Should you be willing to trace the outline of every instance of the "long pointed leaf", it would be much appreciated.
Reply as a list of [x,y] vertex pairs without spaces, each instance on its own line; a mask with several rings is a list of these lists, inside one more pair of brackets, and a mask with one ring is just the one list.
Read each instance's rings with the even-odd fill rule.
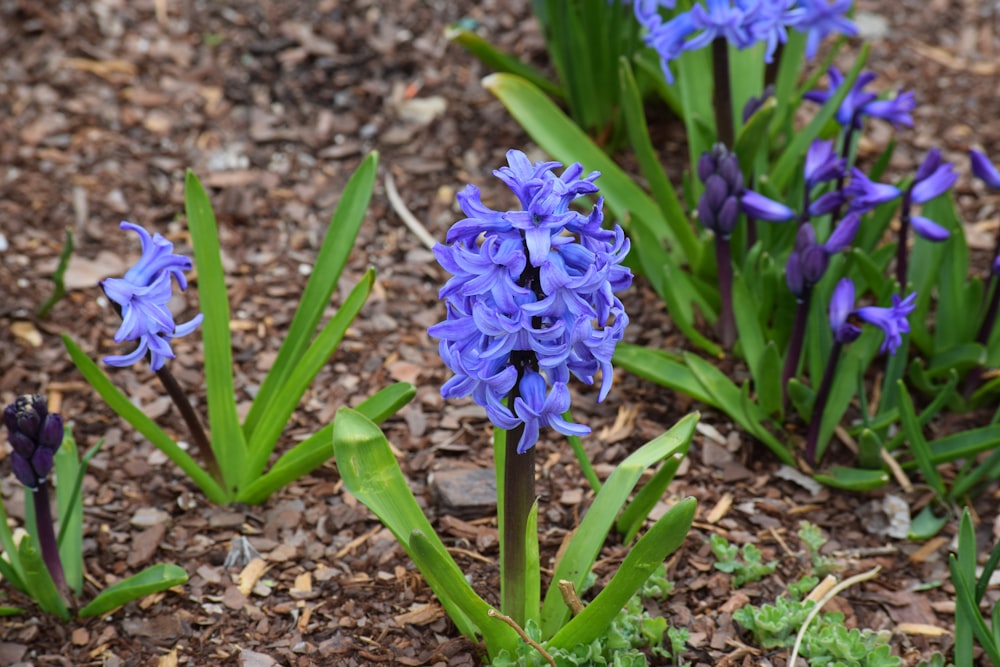
[[117,414],[128,422],[177,465],[191,478],[213,503],[224,504],[229,500],[225,491],[189,454],[182,449],[151,419],[147,416],[113,385],[111,381],[68,335],[63,334],[62,338],[65,346],[77,368],[88,382]]
[[188,170],[185,181],[185,208],[194,248],[200,306],[204,314],[203,333],[205,383],[211,444],[224,478],[226,496],[230,498],[243,486],[247,472],[247,447],[237,414],[233,376],[232,347],[230,328],[230,306],[226,290],[216,219],[206,192],[194,173]]
[[41,555],[32,543],[30,535],[26,535],[21,541],[18,548],[18,555],[23,568],[24,580],[28,594],[35,600],[44,611],[66,620],[70,617],[69,612],[53,580]]
[[647,468],[673,455],[686,453],[699,415],[694,413],[685,417],[669,430],[644,445],[619,464],[603,485],[574,534],[556,568],[542,607],[541,625],[543,638],[552,636],[562,627],[571,612],[558,589],[558,582],[564,580],[571,582],[575,590],[580,590],[605,540],[625,502],[643,473]]
[[158,564],[149,567],[138,573],[114,584],[105,589],[93,600],[78,612],[81,618],[104,615],[136,599],[183,584],[188,581],[188,576],[183,568],[172,564]]
[[679,502],[660,518],[629,552],[613,578],[597,597],[555,635],[549,642],[550,646],[569,649],[578,645],[586,645],[606,633],[608,627],[630,598],[666,558],[684,542],[693,519],[697,505],[695,499],[689,497]]
[[284,387],[309,345],[345,266],[370,202],[378,165],[378,152],[371,152],[351,176],[333,213],[311,274],[279,351],[256,396],[243,424],[243,431],[247,441],[253,441],[254,431],[271,411],[285,411],[280,403],[291,400],[293,409],[300,397],[286,397]]
[[370,268],[353,289],[335,315],[330,319],[294,366],[282,388],[282,399],[275,399],[248,443],[249,458],[248,469],[248,480],[254,480],[259,477],[276,445],[281,433],[295,408],[313,380],[335,351],[350,325],[365,304],[374,282],[374,270]]
[[346,488],[372,511],[393,534],[418,566],[458,629],[470,639],[482,633],[492,656],[502,648],[512,648],[516,641],[511,629],[488,617],[489,606],[474,593],[438,537],[415,499],[382,431],[361,413],[348,408],[341,408],[336,415],[333,432],[333,445],[342,479]]

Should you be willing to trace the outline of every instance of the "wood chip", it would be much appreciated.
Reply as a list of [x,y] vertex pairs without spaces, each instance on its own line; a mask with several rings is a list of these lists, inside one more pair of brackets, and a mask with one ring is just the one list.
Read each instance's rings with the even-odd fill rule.
[[937,536],[929,540],[916,551],[909,556],[910,561],[916,563],[921,563],[925,561],[940,548],[948,543],[948,539],[941,536]]
[[259,558],[253,558],[242,570],[239,575],[238,582],[240,592],[245,596],[248,596],[259,579],[269,568],[265,561]]
[[400,626],[407,624],[422,626],[430,624],[439,619],[444,617],[444,611],[441,606],[435,603],[428,603],[414,607],[409,611],[393,617]]
[[178,658],[177,649],[173,648],[168,654],[159,657],[157,667],[177,667],[178,663]]
[[727,492],[726,491],[706,517],[705,521],[710,524],[715,524],[727,514],[731,508],[733,503],[733,495]]
[[896,626],[895,631],[900,634],[915,635],[930,637],[940,637],[952,634],[949,630],[934,625],[914,623],[901,623]]

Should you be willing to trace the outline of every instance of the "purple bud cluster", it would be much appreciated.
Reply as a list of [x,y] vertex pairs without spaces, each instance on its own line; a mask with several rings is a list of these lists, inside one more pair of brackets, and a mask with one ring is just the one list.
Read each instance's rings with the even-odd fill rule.
[[160,369],[168,358],[175,358],[169,340],[192,333],[201,323],[204,317],[200,313],[184,324],[177,325],[168,305],[172,295],[172,280],[176,281],[181,290],[186,290],[187,282],[184,273],[193,267],[190,258],[173,253],[173,244],[158,233],[151,236],[143,227],[123,221],[120,228],[134,231],[139,234],[142,246],[141,259],[121,278],[107,278],[101,284],[106,294],[121,310],[122,322],[114,337],[115,342],[138,341],[137,347],[129,354],[104,357],[105,364],[122,367],[132,365],[149,353],[151,369],[155,371]]
[[729,239],[742,212],[757,219],[772,222],[785,222],[796,217],[794,210],[745,187],[744,179],[737,156],[722,144],[715,144],[711,150],[702,154],[697,165],[698,176],[706,187],[697,204],[699,220],[707,228],[713,230],[720,238]]
[[574,163],[557,176],[558,162],[531,162],[522,152],[508,151],[508,165],[493,173],[518,196],[522,210],[499,212],[483,205],[479,189],[470,184],[457,197],[465,216],[447,232],[447,245],[436,244],[433,254],[452,276],[439,292],[447,307],[447,320],[430,327],[429,334],[440,339],[441,358],[455,374],[441,389],[445,398],[472,396],[496,426],[508,430],[524,425],[517,452],[524,452],[537,442],[540,427],[547,425],[566,435],[585,435],[590,428],[564,420],[562,416],[570,407],[568,384],[571,375],[590,385],[601,372],[599,401],[609,393],[613,378],[611,358],[629,320],[616,293],[631,285],[632,273],[621,264],[630,247],[620,226],[603,229],[602,199],[586,215],[569,208],[577,197],[597,194],[597,171],[584,176],[582,166]]
[[3,414],[8,440],[12,447],[11,463],[14,474],[20,482],[30,489],[36,489],[45,482],[53,466],[54,456],[62,442],[64,430],[62,419],[59,414],[49,412],[45,398],[39,395],[21,395],[11,404],[5,407]]
[[771,63],[779,44],[786,42],[788,28],[807,34],[806,54],[810,59],[814,56],[822,39],[835,31],[854,36],[857,27],[845,16],[851,5],[851,0],[740,0],[705,0],[704,4],[696,2],[689,11],[677,13],[665,22],[659,11],[662,6],[672,10],[676,3],[672,0],[640,0],[635,3],[634,10],[637,20],[646,28],[645,43],[659,54],[663,72],[668,82],[674,82],[668,63],[684,52],[701,49],[717,38],[722,38],[737,48],[744,49],[759,43],[765,44],[765,61]]
[[825,244],[818,243],[813,225],[807,222],[801,225],[797,233],[794,249],[790,255],[786,267],[786,281],[789,288],[798,300],[802,300],[810,289],[817,284],[826,272],[832,256],[850,246],[860,226],[860,214],[850,213],[840,222]]

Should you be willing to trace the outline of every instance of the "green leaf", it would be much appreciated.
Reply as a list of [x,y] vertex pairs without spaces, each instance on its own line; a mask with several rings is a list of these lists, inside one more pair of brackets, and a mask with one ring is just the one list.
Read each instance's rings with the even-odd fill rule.
[[84,618],[104,615],[136,599],[183,584],[188,581],[188,576],[183,568],[172,564],[158,564],[149,567],[134,575],[118,582],[106,588],[93,600],[79,611],[79,617]]
[[571,582],[575,590],[580,590],[618,514],[644,471],[656,463],[674,455],[686,453],[699,415],[694,413],[684,418],[668,431],[645,444],[619,464],[605,482],[572,537],[556,567],[542,607],[541,624],[543,637],[550,637],[562,627],[571,612],[558,589],[558,582],[564,580]]
[[491,44],[471,31],[452,25],[445,29],[445,38],[463,47],[486,66],[496,71],[509,73],[525,79],[547,94],[559,98],[565,98],[565,91],[557,84],[548,79],[543,72],[496,48]]
[[81,595],[83,582],[82,539],[83,510],[80,496],[83,478],[88,462],[97,452],[103,443],[103,439],[88,450],[82,462],[78,458],[77,446],[70,428],[66,428],[61,445],[55,456],[54,463],[57,482],[56,489],[57,512],[59,531],[57,540],[59,555],[63,566],[66,582],[77,596]]
[[512,649],[518,640],[510,627],[488,616],[489,606],[476,595],[439,539],[415,499],[382,431],[364,415],[349,408],[341,408],[337,413],[333,427],[333,447],[342,479],[346,488],[372,511],[393,534],[414,561],[459,630],[472,640],[481,633],[492,656],[504,648]]
[[912,521],[908,533],[908,539],[916,541],[921,541],[929,539],[938,533],[947,523],[949,517],[945,516],[937,517],[929,504],[922,509]]
[[630,550],[613,578],[597,597],[553,636],[548,645],[554,647],[569,649],[575,646],[588,644],[604,634],[612,621],[621,611],[628,600],[642,585],[656,568],[662,564],[666,557],[682,544],[688,533],[697,505],[696,501],[689,497],[679,502],[658,520],[654,525]]
[[188,169],[185,181],[185,208],[194,249],[200,307],[204,315],[202,330],[204,351],[204,370],[211,445],[224,478],[225,492],[228,501],[245,484],[247,470],[247,445],[237,416],[233,375],[232,349],[230,329],[230,306],[227,295],[216,221],[208,196],[195,174]]
[[666,459],[650,480],[636,493],[634,498],[622,512],[617,521],[616,530],[623,535],[623,542],[628,543],[632,541],[648,517],[651,510],[661,499],[684,459],[684,453],[677,453]]
[[[333,433],[332,422],[299,443],[280,457],[267,473],[250,483],[237,498],[238,503],[257,504],[263,502],[274,492],[318,467],[333,456],[333,451],[329,444]],[[400,382],[384,388],[358,405],[355,409],[379,425],[415,396],[416,390],[412,384]]]
[[647,348],[642,346],[621,342],[617,347],[613,359],[613,364],[630,372],[637,376],[686,395],[716,408],[720,407],[711,393],[709,393],[680,357],[663,350]]
[[930,443],[931,455],[931,461],[935,464],[940,464],[961,459],[972,459],[982,452],[992,450],[1000,447],[1000,425],[995,425],[953,433],[936,440]]
[[128,422],[188,475],[211,501],[217,504],[226,504],[229,500],[228,495],[216,481],[186,452],[112,384],[110,380],[68,335],[62,333],[62,339],[67,350],[77,368],[88,382],[117,414]]
[[[956,665],[960,665],[960,653],[969,655],[969,660],[967,664],[971,665],[971,641],[966,641],[968,634],[965,628],[960,632],[958,624],[963,620],[969,623],[972,631],[987,655],[991,664],[996,665],[1000,664],[1000,649],[990,629],[983,618],[973,600],[973,593],[969,578],[961,570],[954,555],[949,557],[949,564],[952,574],[952,582],[956,591],[956,612],[961,611],[961,615],[956,615]],[[963,642],[963,649],[959,646],[960,633]]]
[[64,620],[68,620],[70,615],[65,603],[56,587],[48,570],[39,552],[34,546],[30,535],[25,535],[18,546],[17,553],[23,569],[24,582],[27,592],[39,605],[46,612],[57,616]]
[[365,304],[375,280],[374,269],[369,269],[353,289],[337,312],[327,323],[305,351],[295,362],[282,386],[280,397],[273,399],[247,444],[249,458],[247,480],[252,481],[259,477],[276,445],[279,438],[292,413],[313,380],[335,351],[350,325]]
[[28,593],[27,587],[24,581],[24,574],[22,565],[18,556],[18,550],[14,540],[5,506],[0,497],[0,545],[8,559],[0,558],[0,574],[16,588],[24,593]]
[[627,59],[623,58],[619,60],[619,75],[621,86],[621,103],[629,139],[643,174],[649,184],[649,188],[657,202],[664,218],[670,225],[677,239],[687,263],[693,267],[699,267],[704,248],[692,228],[685,212],[652,144],[645,117],[642,99]]
[[541,148],[558,160],[567,163],[579,162],[588,170],[601,171],[600,188],[609,208],[628,227],[630,221],[647,226],[653,237],[660,241],[669,240],[672,247],[679,245],[668,221],[664,219],[656,203],[581,130],[539,90],[529,82],[513,75],[500,73],[485,77],[482,84],[503,103],[522,127]]
[[842,466],[832,466],[823,473],[814,474],[815,479],[826,486],[851,491],[870,491],[881,487],[888,483],[890,474],[881,470],[862,469]]
[[6,617],[24,614],[26,610],[17,607],[5,606],[0,606],[0,617]]
[[274,412],[283,413],[294,409],[302,395],[287,395],[285,387],[313,339],[317,327],[329,303],[350,253],[370,202],[378,167],[378,152],[371,152],[351,176],[333,213],[310,276],[278,353],[257,394],[243,424],[243,432],[248,442],[255,442],[254,435],[259,423]]
[[948,495],[942,477],[932,461],[930,448],[922,433],[912,401],[903,381],[899,380],[897,386],[899,390],[899,398],[898,402],[903,429],[909,442],[910,450],[913,454],[919,469],[925,480],[941,501]]

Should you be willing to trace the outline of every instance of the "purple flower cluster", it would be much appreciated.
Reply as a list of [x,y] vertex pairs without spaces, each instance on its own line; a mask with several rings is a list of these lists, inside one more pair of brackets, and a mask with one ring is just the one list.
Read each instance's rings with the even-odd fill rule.
[[892,296],[893,304],[890,308],[871,306],[854,309],[855,287],[850,278],[843,278],[836,285],[829,306],[829,320],[836,341],[841,344],[853,342],[861,335],[861,323],[867,323],[879,327],[885,336],[879,351],[894,354],[902,343],[902,334],[910,331],[907,317],[915,308],[916,293],[911,293],[904,300],[897,295]]
[[200,313],[184,324],[177,325],[167,305],[172,295],[172,279],[176,281],[181,290],[187,289],[187,281],[184,273],[192,268],[192,259],[173,253],[173,244],[157,233],[151,236],[143,227],[123,221],[120,228],[134,231],[139,234],[142,246],[142,255],[137,264],[127,271],[123,278],[108,278],[101,283],[106,295],[121,309],[122,323],[114,337],[115,342],[138,341],[136,349],[129,354],[108,356],[103,361],[110,365],[124,367],[135,363],[149,352],[152,371],[159,370],[168,358],[176,357],[170,346],[170,340],[191,333],[201,324],[204,316]]
[[517,452],[525,452],[537,442],[540,426],[547,425],[566,435],[585,435],[590,429],[561,418],[571,405],[567,384],[571,374],[590,385],[601,372],[600,401],[609,393],[613,378],[611,358],[629,320],[619,299],[613,294],[631,285],[632,273],[621,264],[630,246],[620,226],[604,230],[601,199],[587,216],[570,208],[573,199],[597,193],[597,171],[582,177],[583,167],[575,163],[556,176],[557,162],[531,162],[521,151],[508,151],[508,165],[494,172],[517,196],[523,210],[500,212],[485,207],[477,187],[470,185],[457,197],[465,216],[447,232],[447,245],[437,244],[433,250],[439,262],[452,276],[439,292],[447,307],[447,320],[430,327],[429,334],[440,339],[441,358],[455,374],[441,389],[445,398],[470,396],[485,409],[494,426],[509,430],[524,425]]
[[856,35],[856,27],[845,15],[851,5],[851,0],[705,0],[704,5],[696,2],[689,11],[676,14],[665,22],[659,11],[661,7],[673,9],[676,3],[672,0],[638,0],[633,7],[638,20],[646,29],[645,43],[659,53],[661,60],[661,67],[668,82],[674,82],[668,63],[685,52],[702,48],[717,38],[723,38],[738,49],[745,49],[759,43],[765,43],[765,61],[770,63],[779,44],[787,42],[787,29],[793,29],[807,34],[806,54],[810,59],[814,56],[822,39],[832,32],[841,32],[848,35]]
[[[881,118],[896,126],[912,127],[913,123],[911,113],[917,105],[913,92],[901,92],[892,98],[879,100],[876,93],[864,90],[877,76],[872,72],[865,72],[859,75],[836,112],[835,119],[840,126],[861,129],[865,117]],[[808,91],[803,97],[818,104],[823,104],[838,93],[846,78],[834,66],[828,70],[828,91]]]
[[8,440],[12,447],[11,463],[14,474],[20,482],[30,489],[36,489],[45,482],[53,466],[54,456],[62,442],[64,431],[61,415],[49,412],[45,398],[40,395],[21,395],[11,404],[5,407],[3,417],[7,430]]

